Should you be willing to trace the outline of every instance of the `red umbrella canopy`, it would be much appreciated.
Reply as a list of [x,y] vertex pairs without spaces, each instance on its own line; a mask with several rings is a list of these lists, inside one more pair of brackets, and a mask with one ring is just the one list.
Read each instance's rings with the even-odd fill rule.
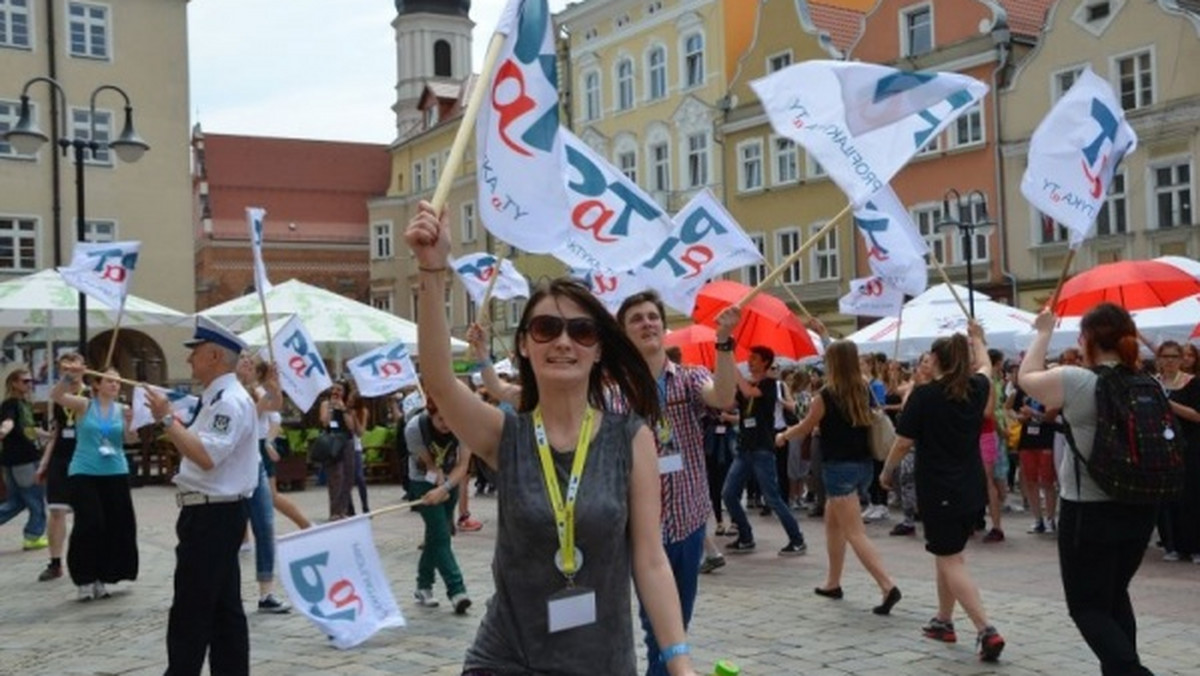
[[[771,348],[776,355],[797,359],[818,354],[805,326],[799,321],[783,301],[767,294],[760,293],[742,308],[740,321],[733,334],[737,347],[736,358],[744,361],[751,346],[761,345]],[[715,328],[717,315],[723,310],[741,300],[751,289],[746,285],[726,280],[718,280],[706,284],[697,295],[693,318],[697,323]]]
[[1100,303],[1111,302],[1131,311],[1165,306],[1188,296],[1200,293],[1200,280],[1176,266],[1153,260],[1121,261],[1097,266],[1074,276],[1063,285],[1054,313],[1059,317],[1083,315]]
[[713,370],[715,366],[715,330],[707,326],[694,324],[686,327],[668,332],[663,339],[664,346],[669,347],[675,346],[681,349],[683,363],[689,365],[701,365]]

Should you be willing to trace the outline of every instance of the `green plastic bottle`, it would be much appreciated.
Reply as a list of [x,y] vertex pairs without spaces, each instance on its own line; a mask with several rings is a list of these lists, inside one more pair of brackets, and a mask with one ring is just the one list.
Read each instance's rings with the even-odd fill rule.
[[720,660],[715,663],[713,669],[712,676],[740,676],[740,668],[732,662],[727,660]]

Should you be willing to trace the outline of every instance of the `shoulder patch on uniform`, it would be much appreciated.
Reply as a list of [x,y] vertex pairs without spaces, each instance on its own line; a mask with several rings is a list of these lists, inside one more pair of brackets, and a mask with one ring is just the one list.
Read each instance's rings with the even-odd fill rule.
[[223,433],[228,432],[231,420],[229,416],[222,414],[218,414],[214,416],[212,423],[212,430]]

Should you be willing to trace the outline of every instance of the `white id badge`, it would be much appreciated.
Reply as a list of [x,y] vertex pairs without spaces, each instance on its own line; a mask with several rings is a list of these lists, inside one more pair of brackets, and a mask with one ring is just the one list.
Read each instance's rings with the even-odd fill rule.
[[756,419],[752,417],[744,418],[742,422],[744,428],[749,429],[755,428],[757,423]]
[[683,471],[683,461],[682,454],[676,453],[671,455],[659,456],[658,461],[660,475]]
[[332,420],[329,425],[331,429],[336,429],[340,427],[340,425],[338,421],[334,420]]
[[61,436],[64,439],[73,439],[76,437],[75,428],[63,428]]
[[560,591],[549,598],[547,604],[548,608],[549,632],[554,633],[592,624],[596,622],[596,597],[595,592],[589,589],[577,587]]
[[714,427],[714,433],[719,434],[725,434],[728,428],[724,425],[718,425]]
[[1033,435],[1040,435],[1040,425],[1030,425],[1027,429],[1028,434]]
[[428,472],[424,478],[426,482],[433,484],[437,484],[438,478],[438,474],[435,472]]

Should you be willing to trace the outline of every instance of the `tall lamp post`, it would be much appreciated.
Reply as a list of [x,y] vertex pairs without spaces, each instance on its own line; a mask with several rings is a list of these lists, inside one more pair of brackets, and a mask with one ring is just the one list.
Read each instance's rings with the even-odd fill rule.
[[[125,119],[121,134],[107,145],[125,163],[137,162],[150,147],[134,130],[130,98],[124,90],[117,86],[109,84],[100,85],[91,92],[89,106],[89,133],[87,139],[74,135],[67,139],[67,114],[66,95],[61,85],[52,78],[39,76],[29,80],[23,85],[18,123],[5,134],[5,139],[20,153],[33,155],[50,139],[39,127],[37,121],[33,116],[28,91],[37,82],[45,82],[60,99],[61,122],[60,127],[62,136],[53,140],[65,156],[69,150],[73,151],[77,208],[77,242],[84,242],[86,238],[85,195],[85,160],[89,151],[94,159],[101,145],[94,140],[96,135],[96,98],[102,91],[111,90],[120,94],[124,101]],[[86,295],[80,292],[78,301],[79,313],[79,352],[86,355],[87,335]]]
[[[972,320],[975,315],[973,277],[973,261],[975,237],[977,233],[985,235],[990,234],[992,228],[997,223],[988,219],[986,195],[981,190],[973,190],[963,195],[952,187],[944,194],[942,217],[935,227],[938,231],[944,228],[957,228],[962,236],[967,267],[967,280],[969,303],[969,310]],[[951,204],[954,205],[957,216],[951,217]]]

